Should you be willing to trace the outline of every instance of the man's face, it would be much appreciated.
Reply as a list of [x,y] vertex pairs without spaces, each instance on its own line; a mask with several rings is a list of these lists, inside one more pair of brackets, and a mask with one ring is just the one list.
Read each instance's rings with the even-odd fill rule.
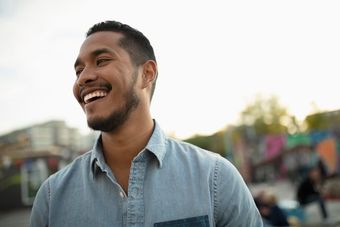
[[128,118],[131,113],[139,104],[139,99],[135,91],[135,86],[139,72],[139,68],[132,63],[129,54],[119,46],[119,40],[123,35],[115,32],[98,32],[89,36],[84,42],[80,49],[78,57],[75,64],[75,69],[77,77],[73,89],[74,95],[86,114],[88,124],[91,129],[110,132],[119,128]]
[[311,170],[310,171],[309,175],[311,179],[315,182],[317,182],[321,179],[321,175],[320,170],[316,167],[315,167]]

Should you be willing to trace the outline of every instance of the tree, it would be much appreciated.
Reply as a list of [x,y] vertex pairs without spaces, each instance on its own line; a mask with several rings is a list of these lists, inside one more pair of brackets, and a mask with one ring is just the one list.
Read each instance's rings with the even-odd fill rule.
[[212,135],[207,136],[197,135],[187,139],[184,141],[193,144],[207,150],[214,151],[212,152],[218,153],[223,156],[225,156],[225,144],[224,131],[219,131]]
[[320,112],[307,116],[304,121],[307,127],[307,131],[320,130],[335,129],[339,130],[340,128],[340,109],[336,111]]
[[241,113],[241,124],[253,127],[255,132],[257,136],[262,136],[268,134],[278,134],[297,131],[300,129],[296,121],[295,117],[289,115],[287,109],[279,103],[277,96],[272,96],[268,98],[264,98],[262,95],[257,95],[253,102],[249,103]]

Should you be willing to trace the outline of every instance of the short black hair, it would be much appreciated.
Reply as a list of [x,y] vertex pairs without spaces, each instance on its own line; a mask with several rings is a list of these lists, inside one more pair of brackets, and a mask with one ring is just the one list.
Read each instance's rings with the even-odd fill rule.
[[[94,33],[106,31],[110,31],[120,33],[124,36],[121,39],[119,44],[122,48],[128,52],[132,62],[137,65],[143,65],[147,60],[152,60],[156,62],[156,59],[153,48],[150,43],[150,42],[143,33],[134,28],[133,28],[126,24],[117,21],[109,20],[111,21],[100,22],[94,25],[87,31],[86,36],[87,37]],[[152,98],[156,84],[156,80],[155,80],[152,88],[150,100]]]
[[144,34],[126,24],[121,23],[117,21],[104,21],[106,22],[101,22],[94,25],[87,31],[86,36],[87,37],[94,33],[98,32],[109,31],[121,33],[124,37],[120,41],[120,46],[128,52],[133,62],[138,65],[145,63],[148,60],[152,60],[156,61],[153,49],[148,39],[144,35]]

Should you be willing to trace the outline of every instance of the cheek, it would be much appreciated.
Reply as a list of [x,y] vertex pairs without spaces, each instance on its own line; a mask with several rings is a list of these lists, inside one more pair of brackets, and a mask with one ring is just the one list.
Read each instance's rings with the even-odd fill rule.
[[77,84],[75,83],[73,86],[73,94],[75,98],[76,98],[79,103],[80,101],[79,92],[79,88]]

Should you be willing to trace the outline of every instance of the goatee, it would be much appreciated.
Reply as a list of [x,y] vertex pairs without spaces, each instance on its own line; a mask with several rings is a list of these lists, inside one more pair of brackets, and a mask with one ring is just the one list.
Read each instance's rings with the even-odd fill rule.
[[139,99],[134,90],[132,86],[128,92],[124,95],[125,101],[125,105],[118,110],[114,111],[106,118],[95,119],[91,121],[88,121],[88,125],[91,129],[106,132],[111,132],[115,131],[121,127],[128,119],[131,113],[136,109],[139,104]]

